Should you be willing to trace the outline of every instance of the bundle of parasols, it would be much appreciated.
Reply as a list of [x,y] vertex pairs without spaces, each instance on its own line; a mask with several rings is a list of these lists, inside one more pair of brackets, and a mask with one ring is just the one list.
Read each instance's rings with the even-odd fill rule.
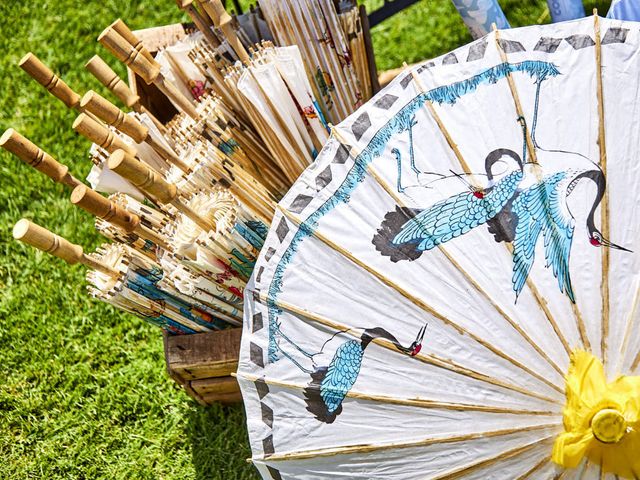
[[176,113],[168,123],[158,119],[168,113],[155,111],[97,55],[84,66],[132,112],[127,113],[92,90],[81,97],[30,52],[22,59],[19,66],[68,107],[79,111],[72,129],[92,142],[90,150],[91,168],[86,185],[71,174],[68,168],[12,128],[0,137],[0,145],[37,170],[69,187],[71,203],[96,216],[96,228],[108,241],[91,253],[25,218],[16,223],[13,237],[73,264],[80,263],[89,268],[86,278],[90,295],[148,321],[172,334],[192,334],[242,325],[243,292],[268,231],[276,204],[304,169],[311,164],[329,136],[331,124],[339,122],[373,95],[375,71],[367,52],[359,11],[355,4],[343,2],[337,8],[331,0],[264,0],[244,16],[231,17],[219,0],[178,0],[178,5],[192,18],[195,28],[184,37],[158,50],[154,55],[121,19],[116,21],[103,31],[97,40],[147,85],[158,89],[171,103]]

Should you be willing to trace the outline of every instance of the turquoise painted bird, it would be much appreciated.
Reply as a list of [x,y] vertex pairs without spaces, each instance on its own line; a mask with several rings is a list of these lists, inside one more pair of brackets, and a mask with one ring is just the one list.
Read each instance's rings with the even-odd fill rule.
[[[521,293],[534,263],[536,246],[542,236],[544,240],[546,267],[550,267],[558,282],[559,289],[575,303],[575,298],[570,278],[569,259],[576,221],[568,206],[567,199],[580,181],[587,179],[596,184],[596,194],[586,221],[589,245],[631,251],[606,240],[595,224],[595,213],[604,196],[606,188],[605,176],[598,165],[577,154],[566,152],[551,152],[555,157],[564,156],[561,163],[557,157],[555,164],[572,165],[569,169],[546,175],[527,173],[519,155],[512,150],[498,149],[486,156],[485,167],[488,184],[483,190],[469,186],[468,190],[440,201],[425,209],[398,208],[386,215],[372,242],[377,250],[394,262],[417,259],[423,253],[464,234],[485,223],[497,242],[511,242],[513,246],[513,264],[512,287],[516,297]],[[509,165],[498,174],[493,169],[499,164]]]
[[426,325],[420,329],[416,338],[409,347],[402,346],[397,339],[385,329],[378,327],[364,330],[359,340],[349,340],[340,345],[336,351],[329,365],[317,367],[311,374],[312,381],[304,390],[305,400],[307,404],[307,410],[313,414],[319,420],[326,423],[333,423],[338,415],[342,412],[342,403],[358,378],[366,347],[376,338],[382,338],[388,340],[401,352],[414,357],[420,352],[424,335],[426,331]]

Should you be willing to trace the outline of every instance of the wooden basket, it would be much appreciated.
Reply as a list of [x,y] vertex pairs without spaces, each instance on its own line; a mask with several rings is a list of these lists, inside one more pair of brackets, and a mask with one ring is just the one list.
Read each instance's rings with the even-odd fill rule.
[[188,394],[202,405],[209,405],[214,402],[219,402],[227,404],[241,401],[240,389],[236,380],[231,374],[237,371],[241,337],[241,327],[224,330],[188,335],[168,335],[165,331],[164,340],[165,359],[169,376],[185,389]]

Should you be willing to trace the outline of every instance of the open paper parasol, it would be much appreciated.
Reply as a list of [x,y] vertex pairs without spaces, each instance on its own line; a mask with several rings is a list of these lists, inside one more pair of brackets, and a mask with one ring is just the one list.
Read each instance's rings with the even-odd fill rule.
[[640,182],[637,109],[640,73],[640,39],[637,25],[595,17],[567,23],[494,32],[471,44],[409,70],[335,128],[326,146],[281,202],[247,288],[243,340],[238,376],[245,401],[254,465],[268,479],[453,479],[639,478],[640,470],[640,358],[638,186]]

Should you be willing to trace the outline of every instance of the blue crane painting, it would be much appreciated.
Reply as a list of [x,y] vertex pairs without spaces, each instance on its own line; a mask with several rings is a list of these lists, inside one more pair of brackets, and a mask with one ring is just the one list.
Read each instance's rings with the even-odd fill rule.
[[[408,133],[410,175],[433,175],[432,183],[448,180],[460,182],[462,192],[423,208],[397,206],[385,215],[372,240],[375,249],[393,262],[417,260],[424,253],[484,225],[497,242],[507,242],[513,245],[512,287],[517,299],[524,286],[534,263],[536,246],[542,240],[544,244],[546,263],[556,277],[560,291],[575,301],[569,270],[569,263],[575,220],[565,201],[579,182],[588,181],[595,183],[596,191],[587,221],[588,241],[592,246],[627,250],[603,237],[595,223],[595,213],[605,193],[606,179],[599,166],[581,154],[559,150],[544,150],[535,140],[539,93],[544,81],[561,74],[556,66],[548,62],[527,60],[519,63],[500,63],[469,78],[420,93],[389,120],[374,136],[355,160],[355,164],[337,190],[301,224],[275,268],[265,301],[269,314],[269,338],[268,363],[286,359],[310,378],[303,392],[306,408],[318,421],[331,424],[343,410],[343,401],[356,383],[365,358],[365,350],[374,338],[384,338],[392,342],[397,351],[411,357],[421,351],[425,328],[421,328],[410,347],[400,344],[393,333],[374,325],[364,328],[361,338],[346,341],[338,347],[329,362],[318,366],[313,358],[319,354],[302,349],[285,329],[279,317],[282,311],[277,300],[286,268],[302,241],[313,234],[320,219],[339,204],[348,202],[352,192],[366,176],[366,166],[389,150],[397,167],[397,192],[405,193],[402,153],[392,143],[398,136]],[[523,139],[520,153],[508,148],[498,148],[487,153],[484,162],[486,183],[483,187],[473,186],[468,172],[421,172],[419,159],[414,154],[416,114],[428,102],[453,106],[462,97],[471,94],[482,86],[494,84],[517,72],[532,78],[536,88],[536,102],[531,134],[537,152],[565,160],[575,168],[548,173],[541,176],[539,167],[527,151],[527,121],[523,118],[514,119],[521,127]],[[312,367],[304,366],[297,357],[311,360]]]
[[315,418],[326,423],[332,423],[342,411],[342,402],[355,383],[358,377],[366,348],[374,340],[380,338],[390,341],[399,352],[412,356],[416,355],[421,351],[423,338],[427,327],[426,325],[420,329],[416,338],[409,347],[402,346],[397,339],[385,329],[378,327],[364,330],[359,340],[348,340],[339,346],[328,366],[316,366],[311,375],[312,381],[304,391],[308,411],[314,414]]
[[[582,179],[595,183],[596,191],[586,221],[589,245],[631,251],[603,237],[595,222],[596,212],[605,194],[606,179],[599,165],[578,153],[560,150],[542,149],[535,140],[535,128],[539,106],[540,79],[537,85],[536,103],[531,134],[536,150],[547,153],[555,164],[570,164],[576,167],[541,176],[536,162],[527,157],[526,139],[523,143],[523,155],[506,148],[495,149],[486,155],[484,175],[488,183],[482,188],[472,185],[462,173],[436,174],[436,182],[451,178],[459,179],[467,187],[463,191],[423,209],[400,207],[386,214],[372,242],[376,249],[393,262],[404,260],[413,261],[419,258],[422,254],[486,224],[496,242],[512,243],[513,247],[512,288],[517,298],[524,287],[534,262],[536,246],[541,238],[544,244],[546,267],[551,269],[557,280],[559,289],[575,304],[575,296],[571,283],[569,262],[575,224],[574,216],[567,204],[567,199]],[[409,133],[410,166],[413,172],[420,174],[414,155],[412,130],[416,123],[412,120],[405,128]],[[402,159],[399,150],[394,147],[393,151],[398,167],[397,190],[402,194]],[[526,122],[519,118],[523,131],[526,136]],[[495,171],[497,164],[502,168]]]

